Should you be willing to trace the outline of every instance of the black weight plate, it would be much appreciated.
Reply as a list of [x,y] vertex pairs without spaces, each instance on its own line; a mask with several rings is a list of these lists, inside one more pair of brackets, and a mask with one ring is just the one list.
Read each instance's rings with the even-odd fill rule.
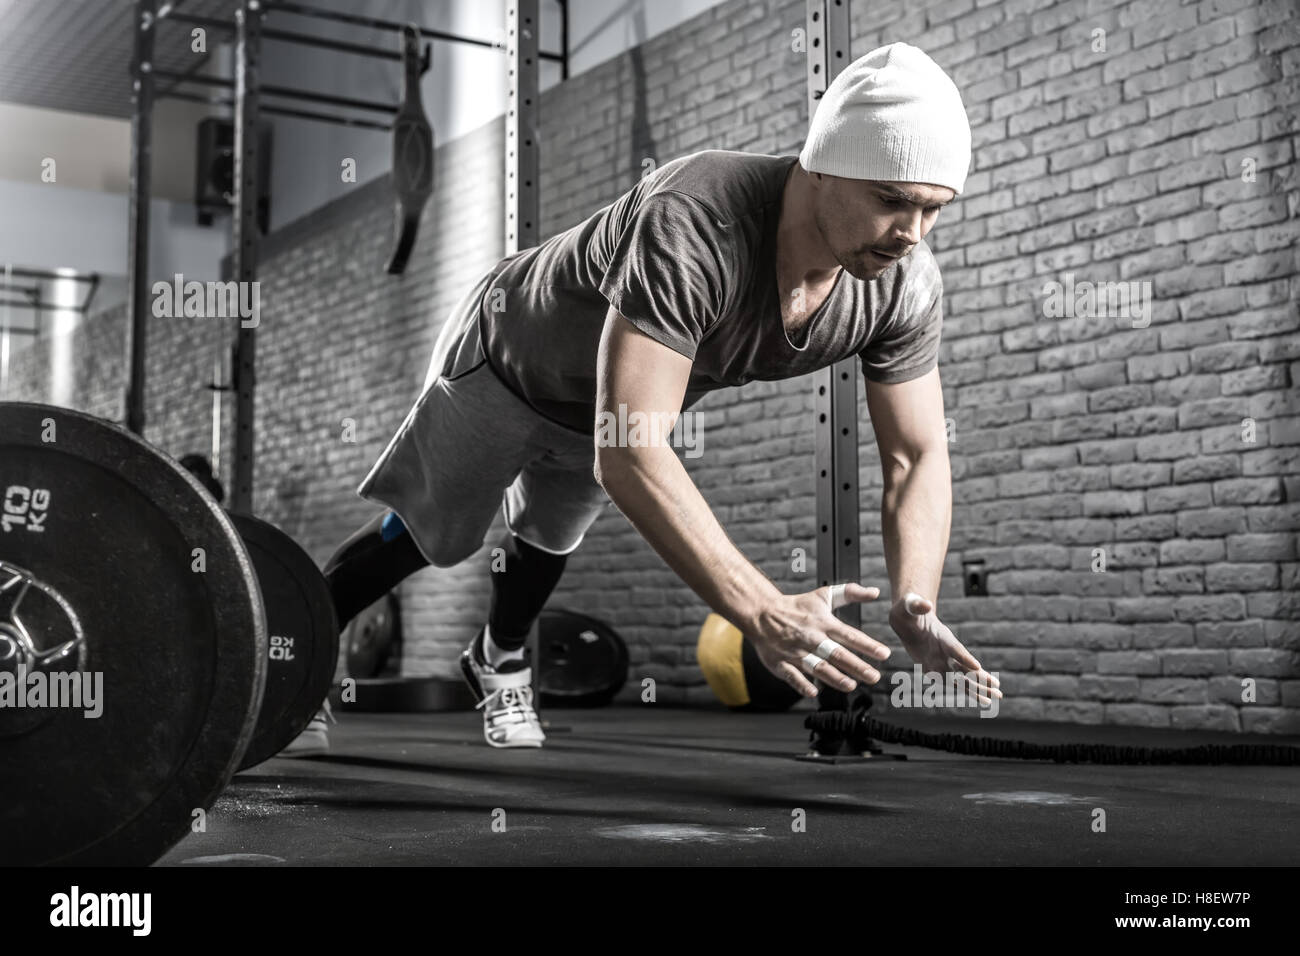
[[75,671],[102,680],[101,714],[90,718],[82,708],[0,709],[0,864],[147,865],[188,834],[197,809],[208,810],[230,779],[251,736],[264,681],[267,643],[264,614],[251,563],[231,522],[189,473],[134,435],[116,426],[74,411],[38,405],[0,403],[0,680],[16,687],[20,644],[29,657],[64,647],[62,658],[43,662],[46,671]]
[[377,678],[388,668],[400,643],[400,605],[395,594],[389,593],[365,609],[352,620],[343,631],[341,641],[347,649],[347,672],[353,678]]
[[230,517],[243,540],[255,570],[267,614],[268,656],[266,687],[254,733],[239,768],[248,768],[277,754],[305,729],[328,695],[338,659],[339,639],[332,597],[324,577],[308,554],[288,535],[264,520],[231,512]]
[[603,622],[585,615],[561,609],[547,609],[538,616],[539,665],[537,678],[541,705],[563,707],[593,707],[607,705],[627,681],[628,657],[626,646],[617,633]]

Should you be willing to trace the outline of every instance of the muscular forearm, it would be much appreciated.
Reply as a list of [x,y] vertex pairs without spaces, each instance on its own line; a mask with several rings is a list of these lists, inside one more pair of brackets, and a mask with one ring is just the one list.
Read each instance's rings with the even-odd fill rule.
[[652,446],[637,448],[619,448],[602,451],[598,473],[600,482],[619,509],[676,574],[713,609],[743,631],[750,632],[761,610],[781,592],[733,545],[676,455],[669,448]]
[[937,602],[945,554],[947,550],[951,520],[951,474],[946,448],[920,455],[910,466],[885,472],[882,507],[882,522],[885,556],[891,584],[893,602],[898,602],[908,591]]

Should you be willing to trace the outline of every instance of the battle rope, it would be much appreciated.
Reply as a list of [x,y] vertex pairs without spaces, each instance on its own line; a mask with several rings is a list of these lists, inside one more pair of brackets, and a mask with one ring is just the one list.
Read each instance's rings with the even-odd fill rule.
[[855,749],[866,750],[873,740],[883,743],[926,748],[967,755],[1029,760],[1049,760],[1059,763],[1081,763],[1131,765],[1205,765],[1220,764],[1288,766],[1300,765],[1300,748],[1282,745],[1250,744],[1208,745],[1183,748],[1158,748],[1096,744],[1044,744],[949,733],[929,733],[880,722],[869,716],[864,707],[853,711],[831,710],[809,715],[804,724],[812,733],[815,747],[818,736],[846,739]]

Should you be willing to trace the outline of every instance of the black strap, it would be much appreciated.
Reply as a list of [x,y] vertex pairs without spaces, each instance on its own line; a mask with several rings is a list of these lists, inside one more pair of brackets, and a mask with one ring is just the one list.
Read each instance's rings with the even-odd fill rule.
[[426,47],[425,56],[421,58],[419,46],[420,31],[413,25],[407,25],[402,32],[402,52],[404,72],[404,97],[393,123],[393,152],[392,177],[396,194],[395,224],[396,242],[387,269],[388,274],[402,274],[413,250],[423,209],[433,189],[433,130],[424,112],[420,92],[420,77],[428,68],[431,49]]

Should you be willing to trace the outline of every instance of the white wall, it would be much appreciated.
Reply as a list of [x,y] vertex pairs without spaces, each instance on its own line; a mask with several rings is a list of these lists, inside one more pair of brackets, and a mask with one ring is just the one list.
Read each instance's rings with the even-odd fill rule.
[[[275,123],[272,218],[275,227],[297,218],[355,187],[341,181],[341,164],[346,157],[357,161],[357,184],[364,184],[391,169],[392,140],[388,134],[277,116]],[[456,139],[504,112],[507,100],[505,51],[464,44],[432,41],[432,66],[421,82],[421,97],[438,143]],[[263,82],[394,103],[402,97],[401,67],[398,63],[280,43],[264,49]],[[474,0],[422,3],[417,0],[373,0],[354,5],[358,12],[399,21],[414,20],[427,27],[495,42],[504,43],[505,3]],[[296,19],[291,28],[397,49],[397,39],[378,32]],[[543,25],[552,20],[555,36],[548,48],[558,49],[558,5],[551,0],[542,0]],[[543,77],[559,79],[558,65],[543,64]],[[381,114],[357,113],[368,119],[388,119]]]
[[[610,0],[570,0],[570,76],[585,71],[717,5],[720,0],[627,0],[621,3]],[[547,10],[543,9],[544,29]]]
[[[386,135],[307,121],[276,118],[272,222],[279,226],[343,194],[350,186],[341,182],[340,165],[345,156],[356,159],[361,184],[390,169],[391,139]],[[421,83],[422,100],[439,142],[455,139],[505,113],[508,95],[505,51],[455,43],[433,42],[432,67]],[[570,0],[570,76],[582,72],[714,6],[719,0]],[[401,96],[400,71],[396,63],[279,44],[264,51],[263,82],[323,90],[395,103]],[[505,43],[505,3],[480,0],[449,0],[433,3],[416,0],[372,0],[346,6],[373,16],[397,20],[413,19],[430,28]],[[558,53],[561,48],[561,12],[556,0],[541,0],[540,49]],[[382,35],[326,23],[311,23],[311,31],[372,44]],[[545,60],[540,63],[542,89],[561,81],[560,64]],[[302,20],[295,20],[292,28],[307,29]]]
[[[91,304],[90,315],[125,301],[128,246],[128,204],[126,195],[60,186],[0,181],[0,210],[4,210],[0,239],[0,282],[7,264],[16,268],[69,269],[79,273],[100,272],[102,281]],[[193,205],[156,198],[151,205],[150,281],[167,279],[177,273],[202,281],[219,278],[219,264],[228,247],[228,230],[221,228],[204,229],[195,223]],[[42,335],[70,331],[84,318],[72,312],[50,313],[42,314]],[[29,310],[10,307],[6,318],[16,327],[31,327],[36,316]],[[9,347],[14,354],[31,343],[27,336],[14,336]],[[68,302],[80,301],[71,284],[55,283],[56,300],[61,287],[74,296]]]
[[[92,304],[92,312],[124,301],[129,227],[130,127],[129,121],[0,102],[0,266],[99,273],[104,278]],[[201,279],[218,278],[218,263],[229,247],[229,229],[220,223],[214,228],[198,227],[191,204],[195,174],[195,124],[207,111],[201,106],[171,101],[159,104],[154,114],[155,136],[151,214],[150,276],[168,277],[178,270]],[[31,316],[15,308],[13,322],[26,325]],[[53,159],[54,182],[46,181],[47,159]],[[63,315],[57,324],[63,327],[80,319]]]
[[[128,205],[126,196],[81,189],[0,181],[0,209],[4,210],[0,241],[0,262],[48,269],[63,268],[125,276],[128,253]],[[219,278],[219,262],[229,243],[225,229],[205,229],[196,225],[193,205],[155,198],[151,206],[150,274],[164,279],[179,271],[201,280]]]
[[[0,263],[46,269],[68,268],[125,276],[128,227],[126,202],[130,165],[130,121],[0,104]],[[200,278],[215,277],[220,258],[228,251],[229,218],[218,218],[212,228],[197,227],[189,203],[193,196],[195,125],[213,110],[187,102],[161,101],[154,112],[151,278],[165,278],[177,271]],[[272,228],[301,217],[353,188],[340,180],[341,161],[355,158],[361,184],[390,169],[391,138],[387,134],[287,118],[274,118]],[[439,143],[454,139],[502,114],[507,94],[504,51],[435,41],[432,68],[421,83],[422,97]],[[713,6],[716,0],[570,0],[571,73],[579,73]],[[264,47],[262,82],[391,102],[401,99],[401,78],[398,63],[270,41]],[[477,0],[315,0],[321,4],[503,43],[505,2]],[[281,27],[369,44],[398,44],[394,36],[344,25],[277,14],[274,22]],[[541,48],[558,52],[560,45],[560,9],[556,0],[541,0]],[[229,56],[213,36],[211,70],[229,76]],[[57,183],[41,183],[41,160],[48,155],[57,159]],[[543,88],[560,80],[559,64],[542,61]],[[290,104],[329,112],[333,108]]]
[[[131,141],[130,124],[127,120],[31,107],[22,104],[0,103],[0,180],[125,194],[129,187]],[[195,177],[196,123],[211,111],[199,104],[169,100],[158,103],[154,112],[154,153],[152,193],[155,198],[191,201]],[[46,158],[54,160],[55,183],[48,183],[44,175]]]

